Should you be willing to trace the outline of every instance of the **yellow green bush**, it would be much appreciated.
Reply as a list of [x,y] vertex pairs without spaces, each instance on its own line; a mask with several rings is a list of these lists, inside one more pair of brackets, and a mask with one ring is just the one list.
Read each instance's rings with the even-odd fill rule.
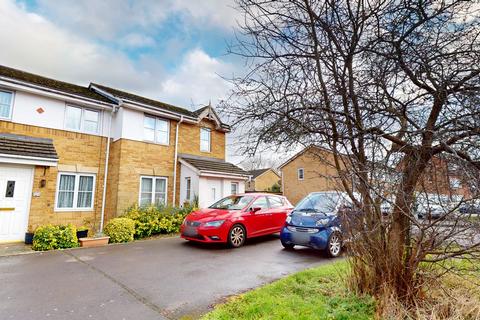
[[33,240],[32,250],[43,251],[57,249],[73,248],[78,246],[78,240],[76,234],[76,228],[71,224],[66,225],[46,225],[38,227],[35,231]]
[[111,243],[116,243],[129,242],[134,240],[135,228],[135,221],[129,218],[122,217],[116,218],[110,220],[106,225],[104,230],[105,234],[109,236]]
[[177,207],[161,206],[142,206],[134,205],[127,209],[122,217],[128,218],[134,220],[135,224],[135,238],[142,238],[157,234],[166,234],[179,232],[180,227],[186,215],[193,211],[195,209],[193,206],[187,205],[181,208]]

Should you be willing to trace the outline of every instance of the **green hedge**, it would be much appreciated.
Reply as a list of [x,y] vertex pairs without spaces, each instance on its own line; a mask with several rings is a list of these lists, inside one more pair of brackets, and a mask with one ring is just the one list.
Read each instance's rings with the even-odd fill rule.
[[135,238],[142,238],[157,234],[166,234],[179,232],[180,227],[186,215],[196,209],[192,206],[187,205],[182,208],[165,206],[144,206],[142,207],[135,205],[126,210],[122,217],[128,218],[135,221]]
[[70,224],[66,225],[46,225],[38,227],[34,233],[32,249],[39,251],[43,251],[57,249],[73,248],[78,246],[78,240],[76,234],[76,230],[75,226]]
[[114,218],[109,221],[106,225],[104,230],[105,234],[109,236],[111,243],[116,243],[129,242],[134,240],[135,228],[135,221],[129,218]]

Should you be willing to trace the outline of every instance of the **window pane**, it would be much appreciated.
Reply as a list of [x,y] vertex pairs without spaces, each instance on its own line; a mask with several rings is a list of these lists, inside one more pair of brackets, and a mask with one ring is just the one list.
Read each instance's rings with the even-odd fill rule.
[[142,178],[141,181],[141,190],[140,205],[142,206],[151,204],[152,200],[153,187],[153,183],[152,178]]
[[144,128],[146,128],[154,130],[155,128],[155,118],[149,117],[146,116],[144,119]]
[[164,179],[156,179],[156,183],[155,192],[163,192],[164,194],[166,187],[166,180]]
[[0,91],[0,117],[4,118],[8,118],[10,115],[10,111],[12,99],[12,93],[8,92]]
[[186,199],[189,200],[190,200],[191,196],[191,178],[186,178]]
[[88,110],[84,110],[84,131],[89,132],[95,133],[98,132],[99,114],[99,112]]
[[156,134],[156,142],[164,144],[168,144],[168,132],[157,131]]
[[236,183],[231,183],[231,194],[237,194],[238,192],[238,184]]
[[154,141],[155,139],[155,131],[152,129],[144,128],[144,139],[148,141]]
[[66,122],[65,127],[69,129],[78,130],[80,130],[81,116],[82,110],[79,108],[68,106],[66,110]]
[[80,176],[79,179],[79,191],[93,191],[93,176]]
[[78,193],[77,206],[79,208],[88,208],[92,207],[92,200],[93,192],[80,192]]
[[168,121],[160,119],[156,119],[156,130],[164,132],[167,132],[168,130]]
[[257,199],[256,199],[252,205],[251,207],[254,208],[259,207],[263,209],[269,208],[268,207],[268,205],[266,197],[261,197]]
[[203,128],[201,128],[200,137],[200,147],[201,151],[210,151],[210,134],[211,134],[210,130]]
[[282,199],[278,197],[268,197],[270,204],[271,207],[274,208],[278,208],[283,206],[284,205]]
[[165,193],[155,193],[155,204],[158,205],[163,205],[167,204],[165,202]]
[[58,202],[57,204],[58,208],[73,208],[73,203],[75,183],[75,175],[61,175],[60,177],[58,189]]

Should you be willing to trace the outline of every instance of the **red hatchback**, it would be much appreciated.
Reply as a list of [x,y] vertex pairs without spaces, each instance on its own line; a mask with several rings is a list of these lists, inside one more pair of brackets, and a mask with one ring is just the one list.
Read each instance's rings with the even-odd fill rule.
[[247,238],[255,237],[279,232],[284,225],[287,214],[294,208],[285,197],[271,194],[252,193],[250,194],[231,195],[215,203],[208,208],[198,210],[189,214],[185,219],[180,228],[182,238],[194,241],[210,243],[227,243],[233,247],[238,247],[242,246]]

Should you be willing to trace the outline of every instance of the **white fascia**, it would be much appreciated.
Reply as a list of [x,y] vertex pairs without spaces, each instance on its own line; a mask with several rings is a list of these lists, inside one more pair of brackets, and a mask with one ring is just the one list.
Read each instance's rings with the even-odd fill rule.
[[7,154],[0,154],[0,163],[21,164],[30,165],[43,166],[56,167],[58,163],[58,159],[54,159],[37,157],[26,156]]

